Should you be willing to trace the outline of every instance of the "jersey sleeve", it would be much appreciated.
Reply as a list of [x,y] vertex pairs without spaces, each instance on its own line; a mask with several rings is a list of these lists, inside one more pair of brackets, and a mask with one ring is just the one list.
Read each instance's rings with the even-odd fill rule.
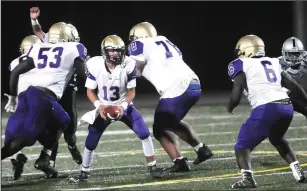
[[12,71],[19,63],[19,59],[21,58],[17,58],[13,60],[10,64],[8,68],[9,71]]
[[136,87],[136,83],[137,71],[136,61],[132,59],[129,59],[129,62],[127,66],[127,88],[129,89],[134,88]]
[[85,61],[87,58],[87,50],[85,46],[83,44],[79,43],[76,45],[78,52],[77,58],[78,57],[80,57],[84,59]]
[[90,58],[86,63],[87,73],[87,77],[85,85],[86,88],[92,89],[96,89],[98,85],[96,79],[96,72],[94,66],[95,66],[94,59],[95,58]]
[[139,61],[145,61],[144,50],[144,43],[138,40],[134,41],[128,46],[128,54],[130,57]]
[[234,80],[234,79],[240,72],[244,72],[243,69],[243,61],[240,59],[238,59],[232,62],[228,65],[228,74],[231,79]]

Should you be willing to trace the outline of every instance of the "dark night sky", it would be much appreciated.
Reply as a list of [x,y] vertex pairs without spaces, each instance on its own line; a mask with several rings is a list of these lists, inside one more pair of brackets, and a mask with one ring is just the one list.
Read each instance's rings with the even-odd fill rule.
[[[37,2],[2,2],[2,6],[1,59],[2,92],[6,92],[8,88],[9,73],[7,67],[12,60],[19,56],[19,45],[25,36],[33,34],[28,10],[33,6],[38,6],[41,10],[39,21],[43,28],[44,32],[48,32],[49,27],[56,22],[62,21],[74,24],[78,30],[83,44],[87,47],[89,55],[94,56],[100,55],[100,44],[103,38],[110,34],[117,34],[127,43],[128,35],[132,26],[142,21],[149,21],[155,26],[159,34],[164,35],[180,48],[183,53],[183,57],[186,62],[199,75],[204,91],[229,90],[232,86],[227,74],[227,65],[231,61],[234,47],[239,38],[248,34],[255,34],[262,38],[266,45],[266,51],[269,56],[280,56],[283,41],[293,35],[292,24],[292,2],[166,2],[159,1],[155,2],[76,2],[72,1],[66,2]],[[145,80],[139,80],[137,89],[139,93],[155,92],[154,88]]]

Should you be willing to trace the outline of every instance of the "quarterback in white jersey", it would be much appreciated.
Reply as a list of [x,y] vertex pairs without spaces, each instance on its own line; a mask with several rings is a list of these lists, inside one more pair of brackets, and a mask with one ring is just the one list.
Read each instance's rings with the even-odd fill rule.
[[196,104],[200,97],[201,93],[201,86],[198,77],[182,59],[182,54],[178,47],[173,44],[170,40],[163,36],[157,36],[157,32],[154,26],[147,22],[143,22],[136,25],[130,30],[129,39],[131,42],[128,48],[130,57],[136,59],[140,74],[153,84],[161,96],[155,112],[153,128],[153,133],[155,137],[161,144],[174,162],[175,165],[165,171],[174,172],[186,171],[190,170],[185,158],[182,157],[175,139],[168,131],[171,131],[175,133],[194,148],[198,156],[193,164],[198,164],[208,159],[213,155],[210,149],[198,140],[195,134],[193,134],[189,125],[182,120],[188,112],[192,106]]
[[[234,188],[252,188],[257,187],[256,181],[254,180],[253,173],[251,169],[250,152],[267,137],[271,143],[278,151],[281,156],[290,166],[293,172],[294,178],[298,181],[302,182],[306,179],[297,159],[293,151],[284,137],[289,127],[293,117],[293,107],[287,94],[281,85],[284,83],[293,83],[298,89],[302,89],[292,78],[282,71],[278,58],[265,57],[265,49],[264,42],[258,37],[254,35],[246,35],[239,40],[236,46],[235,55],[238,59],[235,60],[228,65],[228,74],[234,83],[227,109],[230,114],[239,103],[243,92],[244,91],[253,109],[249,118],[241,127],[235,147],[235,153],[237,160],[238,167],[240,168],[243,178],[231,186]],[[302,96],[307,98],[306,94]],[[302,94],[305,92],[301,91]]]
[[[88,174],[93,161],[93,153],[99,142],[99,140],[103,133],[112,121],[103,112],[106,107],[112,105],[116,105],[120,107],[120,112],[118,120],[126,124],[142,141],[143,151],[150,169],[156,169],[156,162],[154,158],[154,149],[149,130],[140,112],[133,106],[132,101],[135,97],[136,77],[137,73],[135,61],[125,55],[125,45],[121,38],[116,35],[109,35],[103,39],[101,46],[102,56],[97,56],[93,57],[87,61],[88,78],[87,78],[85,86],[87,89],[87,96],[94,105],[96,109],[87,113],[81,117],[81,121],[89,122],[89,133],[86,139],[81,170],[81,174],[77,177],[69,179],[71,181],[77,183],[88,179]],[[96,97],[95,89],[98,88],[98,94]]]

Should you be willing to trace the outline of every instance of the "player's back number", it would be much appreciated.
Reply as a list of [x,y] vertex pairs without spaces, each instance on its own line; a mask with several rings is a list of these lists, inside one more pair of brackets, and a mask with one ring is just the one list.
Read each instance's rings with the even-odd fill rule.
[[271,83],[275,83],[277,80],[276,74],[273,69],[272,64],[271,62],[264,60],[262,61],[261,62],[261,63],[264,68],[264,70],[266,74],[267,80]]
[[162,45],[165,49],[166,53],[164,54],[166,54],[166,58],[170,58],[173,57],[173,54],[169,47],[170,46],[174,48],[179,55],[183,55],[182,54],[178,47],[168,40],[162,41],[163,40],[159,41],[154,42],[158,45]]
[[39,49],[38,58],[39,63],[37,65],[38,69],[41,69],[46,67],[47,65],[48,64],[50,68],[57,68],[60,66],[61,62],[61,57],[63,53],[63,47],[56,47],[52,49],[50,48],[52,47],[43,47]]

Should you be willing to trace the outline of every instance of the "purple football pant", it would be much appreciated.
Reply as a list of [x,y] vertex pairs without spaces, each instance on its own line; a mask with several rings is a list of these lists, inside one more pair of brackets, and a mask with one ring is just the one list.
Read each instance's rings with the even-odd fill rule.
[[[125,123],[142,141],[150,136],[150,132],[140,112],[131,104],[130,104],[124,112],[123,115],[119,121]],[[109,125],[111,123],[109,120],[105,120],[99,116],[95,119],[95,120],[93,124],[88,126],[89,133],[86,139],[85,145],[87,149],[91,151],[95,150],[103,133]]]
[[235,150],[242,149],[248,149],[252,150],[265,139],[269,137],[269,140],[273,145],[281,141],[281,139],[284,139],[284,136],[288,129],[292,121],[293,117],[293,107],[290,103],[289,105],[274,103],[266,103],[268,104],[261,105],[253,109],[250,116],[244,124],[242,125],[238,135],[238,138],[235,146]]
[[48,123],[52,120],[58,120],[65,128],[70,122],[70,117],[63,109],[59,104],[54,97],[50,96],[45,92],[37,88],[30,86],[26,91],[19,94],[18,99],[18,105],[16,110],[9,118],[5,132],[5,143],[10,141],[15,138],[22,137],[24,146],[30,146],[34,145],[39,135],[46,127]]

